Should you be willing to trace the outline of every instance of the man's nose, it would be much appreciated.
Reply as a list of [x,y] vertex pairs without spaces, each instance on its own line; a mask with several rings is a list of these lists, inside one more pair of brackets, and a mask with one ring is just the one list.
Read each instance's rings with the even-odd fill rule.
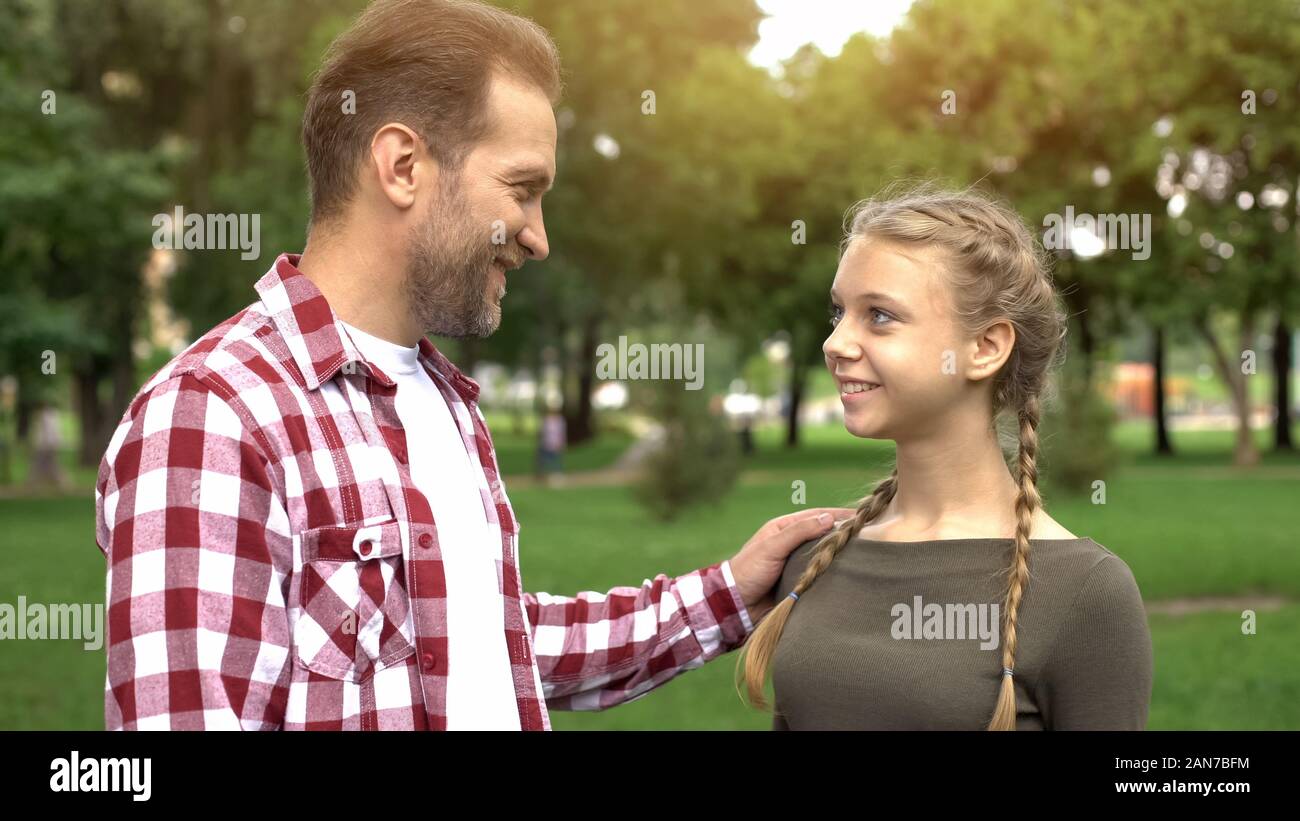
[[549,255],[549,250],[542,216],[539,210],[531,217],[517,236],[517,241],[530,259],[537,261],[543,260]]

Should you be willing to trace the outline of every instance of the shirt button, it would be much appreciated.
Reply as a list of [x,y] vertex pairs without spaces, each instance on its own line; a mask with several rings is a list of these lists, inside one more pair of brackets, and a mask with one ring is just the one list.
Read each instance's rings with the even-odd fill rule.
[[359,549],[362,556],[368,556],[372,552],[373,546],[373,542],[368,539],[362,542]]
[[427,652],[422,655],[422,663],[423,669],[427,672],[432,671],[434,664],[434,654]]
[[433,541],[432,535],[426,532],[421,534],[418,540],[420,547],[427,549],[432,547]]

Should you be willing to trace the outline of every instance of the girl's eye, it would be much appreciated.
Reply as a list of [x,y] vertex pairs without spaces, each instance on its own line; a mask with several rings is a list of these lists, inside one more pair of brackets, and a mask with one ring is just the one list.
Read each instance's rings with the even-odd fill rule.
[[[880,309],[873,308],[869,310],[872,317],[871,325],[882,325],[889,321],[893,321],[893,317]],[[843,308],[839,306],[833,305],[829,309],[829,321],[832,327],[836,326],[843,318]],[[877,316],[882,317],[883,321],[876,321]]]

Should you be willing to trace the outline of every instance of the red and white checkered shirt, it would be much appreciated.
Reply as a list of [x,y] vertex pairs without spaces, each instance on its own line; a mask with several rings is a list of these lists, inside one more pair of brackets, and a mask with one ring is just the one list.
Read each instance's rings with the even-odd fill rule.
[[[411,481],[404,433],[395,409],[396,383],[358,352],[317,287],[296,268],[299,256],[284,254],[255,286],[261,299],[206,334],[157,373],[131,402],[105,453],[96,486],[97,543],[107,558],[108,627],[105,719],[108,729],[446,729],[447,677],[456,675],[456,658],[449,658],[442,549],[429,502]],[[502,484],[490,435],[477,404],[478,387],[423,338],[420,360],[443,394],[476,470],[485,515],[500,536],[499,591],[521,729],[551,729],[547,709],[597,710],[635,699],[678,675],[740,646],[754,629],[727,560],[674,578],[661,574],[639,586],[567,597],[524,593],[518,570],[518,524]]]

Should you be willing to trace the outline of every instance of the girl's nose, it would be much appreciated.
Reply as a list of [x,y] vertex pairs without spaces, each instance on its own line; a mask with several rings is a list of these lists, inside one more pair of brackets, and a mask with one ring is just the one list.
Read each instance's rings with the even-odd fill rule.
[[861,347],[840,333],[838,326],[828,337],[823,344],[823,352],[828,362],[832,362],[837,359],[847,359],[851,360],[860,358],[862,354]]

